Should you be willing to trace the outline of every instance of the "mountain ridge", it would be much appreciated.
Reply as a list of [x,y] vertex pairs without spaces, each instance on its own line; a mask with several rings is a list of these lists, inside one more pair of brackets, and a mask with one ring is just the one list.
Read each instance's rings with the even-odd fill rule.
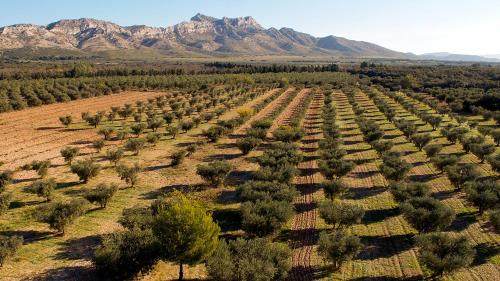
[[317,37],[285,27],[278,29],[272,27],[267,29],[263,27],[251,16],[232,18],[227,17],[217,18],[198,13],[189,20],[167,27],[152,27],[144,25],[121,26],[112,22],[88,18],[72,19],[63,19],[44,26],[29,24],[19,24],[0,27],[0,49],[37,48],[57,48],[70,50],[93,51],[124,50],[139,50],[144,49],[159,50],[173,54],[186,52],[213,55],[295,55],[300,56],[315,55],[324,56],[382,58],[416,58],[412,54],[397,52],[369,42],[352,40],[335,36]]

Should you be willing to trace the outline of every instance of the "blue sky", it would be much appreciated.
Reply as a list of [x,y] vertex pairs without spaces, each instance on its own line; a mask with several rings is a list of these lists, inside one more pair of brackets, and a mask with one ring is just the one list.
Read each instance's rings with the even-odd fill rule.
[[68,0],[9,0],[1,2],[0,15],[0,26],[22,23],[31,23],[43,25],[61,19],[88,17],[112,21],[121,25],[143,24],[153,26],[168,26],[188,19],[198,12],[216,17],[226,16],[231,17],[251,15],[264,27],[288,27],[317,36],[333,35],[376,43],[395,50],[418,53],[445,51],[457,53],[478,54],[500,54],[500,0],[351,0],[347,1],[325,0],[255,0],[249,1],[233,0]]

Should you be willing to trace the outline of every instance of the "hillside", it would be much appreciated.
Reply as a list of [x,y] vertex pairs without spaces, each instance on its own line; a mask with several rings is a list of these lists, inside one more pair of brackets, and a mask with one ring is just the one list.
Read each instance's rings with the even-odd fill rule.
[[41,48],[56,48],[77,51],[92,52],[122,50],[148,50],[159,51],[166,55],[195,54],[210,56],[215,55],[305,55],[347,57],[412,58],[412,55],[398,52],[367,42],[350,40],[342,37],[330,36],[319,38],[287,28],[278,29],[274,28],[265,29],[256,20],[251,17],[229,18],[225,17],[221,19],[198,14],[189,20],[169,27],[151,27],[142,25],[126,26],[121,26],[111,22],[85,18],[70,20],[62,20],[43,26],[28,24],[19,24],[0,28],[0,49]]

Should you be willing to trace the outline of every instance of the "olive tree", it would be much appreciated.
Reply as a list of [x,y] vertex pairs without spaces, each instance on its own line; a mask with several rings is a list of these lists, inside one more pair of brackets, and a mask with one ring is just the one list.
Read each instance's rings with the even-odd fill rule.
[[79,152],[79,148],[75,147],[66,147],[62,149],[61,148],[60,154],[61,152],[61,156],[65,159],[63,160],[70,165],[75,157],[77,156]]
[[465,183],[464,189],[467,196],[468,201],[470,202],[478,208],[480,214],[483,214],[485,210],[495,208],[500,206],[500,184],[492,180],[487,180],[485,181],[472,181]]
[[95,163],[92,159],[88,159],[84,160],[80,160],[70,166],[71,172],[75,174],[79,177],[79,179],[85,183],[87,183],[89,179],[90,179],[98,175],[101,169],[100,165]]
[[327,223],[332,225],[334,229],[341,229],[346,228],[355,224],[360,223],[365,213],[364,209],[359,206],[345,203],[341,203],[327,200],[320,203],[319,208],[320,215],[323,220]]
[[35,194],[40,197],[42,197],[46,199],[46,203],[52,201],[54,194],[53,194],[56,187],[56,184],[55,179],[51,178],[52,179],[44,179],[33,182],[32,184],[25,188],[25,191],[29,193]]
[[319,237],[318,244],[318,251],[325,261],[332,263],[333,269],[336,271],[340,269],[343,263],[347,261],[352,260],[360,251],[362,247],[362,244],[360,240],[357,236],[347,234],[345,231],[340,230],[336,230],[331,233],[325,231],[321,232]]
[[0,268],[1,268],[6,260],[14,255],[22,245],[23,243],[23,238],[19,236],[6,236],[0,235]]
[[95,189],[89,190],[84,194],[84,198],[88,200],[89,202],[97,204],[103,209],[106,208],[107,205],[118,189],[117,185],[113,184],[111,184],[99,183]]
[[223,185],[225,179],[232,169],[232,165],[228,162],[223,160],[221,161],[215,161],[209,164],[203,165],[198,165],[196,171],[197,174],[211,185],[215,187],[219,187]]
[[408,200],[401,204],[400,207],[404,217],[419,233],[437,231],[443,230],[451,224],[455,218],[455,213],[451,207],[445,205],[438,200],[428,197],[416,197]]
[[134,187],[137,183],[139,179],[138,177],[140,172],[142,171],[142,167],[137,163],[132,164],[134,165],[128,166],[123,164],[116,166],[116,170],[120,178],[126,182],[130,187]]

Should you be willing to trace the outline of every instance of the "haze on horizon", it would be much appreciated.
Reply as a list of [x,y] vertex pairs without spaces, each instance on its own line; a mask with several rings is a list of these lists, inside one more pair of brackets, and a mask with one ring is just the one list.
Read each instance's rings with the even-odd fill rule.
[[237,6],[231,0],[212,0],[208,1],[190,0],[172,0],[168,1],[152,0],[135,1],[129,0],[112,0],[106,1],[92,0],[80,1],[49,0],[45,1],[27,0],[18,0],[3,3],[0,13],[0,26],[24,23],[43,25],[62,19],[83,18],[93,18],[110,21],[125,26],[131,25],[168,26],[187,20],[198,12],[215,17],[229,17],[252,16],[264,27],[288,27],[317,36],[335,35],[355,40],[368,41],[398,51],[419,54],[433,52],[446,52],[462,54],[489,55],[500,54],[500,1],[488,0],[467,1],[463,0],[433,0],[407,1],[387,0],[371,1],[365,0],[343,1],[310,0],[305,2],[296,0],[270,0],[238,1]]

